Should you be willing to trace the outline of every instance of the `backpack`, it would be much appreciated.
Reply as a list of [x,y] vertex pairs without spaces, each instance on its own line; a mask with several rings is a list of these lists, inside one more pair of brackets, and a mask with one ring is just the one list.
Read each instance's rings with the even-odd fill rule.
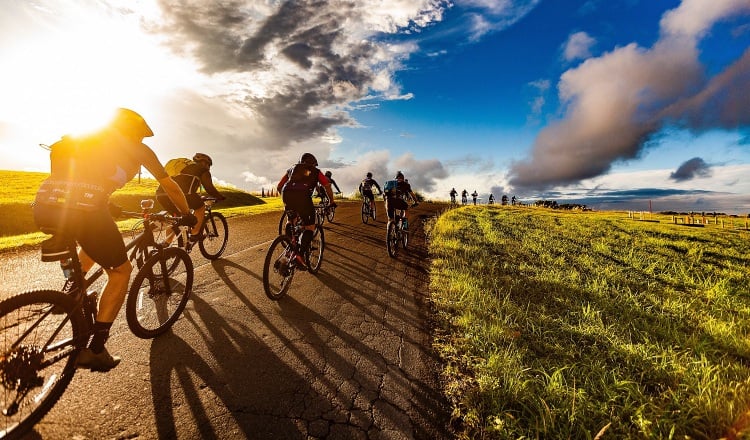
[[164,167],[168,175],[172,177],[179,175],[188,166],[197,163],[187,158],[175,158],[169,160]]
[[390,180],[385,182],[383,188],[383,192],[392,196],[396,196],[397,194],[398,181],[396,180]]
[[320,172],[315,166],[302,163],[298,163],[288,171],[288,181],[283,188],[295,191],[306,191],[313,192],[318,182],[318,176]]

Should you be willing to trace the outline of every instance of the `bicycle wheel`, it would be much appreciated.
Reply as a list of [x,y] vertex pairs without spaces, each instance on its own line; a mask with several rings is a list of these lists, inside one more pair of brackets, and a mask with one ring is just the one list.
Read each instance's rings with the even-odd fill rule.
[[367,224],[369,219],[370,215],[367,202],[363,202],[361,210],[361,215],[362,221],[363,223]]
[[335,207],[330,207],[326,209],[325,214],[328,221],[332,223],[334,219],[335,215]]
[[212,212],[206,219],[203,229],[204,237],[199,243],[199,248],[203,256],[208,259],[213,260],[219,258],[224,251],[228,242],[228,224],[226,218],[220,213],[216,212]]
[[280,235],[270,245],[265,259],[263,271],[263,284],[266,295],[272,300],[278,300],[287,294],[295,272],[293,258],[294,258],[293,245],[286,235]]
[[401,233],[401,243],[404,249],[406,249],[408,244],[409,238],[409,232],[407,231],[402,230]]
[[371,212],[371,216],[373,221],[376,221],[376,205],[374,202],[372,205]]
[[[0,395],[0,438],[19,438],[33,427],[57,402],[74,376],[76,357],[86,341],[83,315],[72,298],[60,292],[51,290],[38,290],[19,294],[0,302],[0,381],[2,388]],[[66,313],[50,313],[53,308]]]
[[185,250],[174,247],[170,247],[156,253],[150,257],[136,275],[128,293],[126,308],[126,318],[131,331],[138,337],[145,339],[153,338],[167,331],[175,322],[185,307],[192,289],[193,277],[193,263]]
[[324,247],[325,247],[324,230],[321,226],[317,226],[311,242],[310,253],[306,257],[306,264],[310,273],[314,274],[318,272],[322,263]]
[[316,207],[315,211],[316,221],[316,225],[321,226],[324,224],[325,218],[325,208],[321,207]]
[[284,211],[281,216],[279,223],[278,230],[278,235],[282,235],[284,232],[284,228],[286,223],[285,220],[287,216],[287,213]]
[[389,220],[387,227],[387,233],[386,240],[388,253],[390,257],[395,257],[398,253],[399,240],[395,222]]

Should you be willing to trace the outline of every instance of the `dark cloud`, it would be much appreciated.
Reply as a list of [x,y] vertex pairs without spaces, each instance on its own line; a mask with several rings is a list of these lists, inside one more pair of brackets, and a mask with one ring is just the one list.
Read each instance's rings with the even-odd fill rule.
[[711,175],[710,165],[706,163],[701,157],[695,157],[681,164],[676,171],[670,174],[670,179],[679,182],[690,180],[697,177],[706,177]]
[[448,177],[448,174],[440,161],[436,159],[419,160],[414,158],[413,154],[406,154],[394,160],[394,164],[398,169],[391,172],[388,179],[392,178],[398,170],[402,171],[414,189],[418,191],[431,192],[435,190],[438,180]]
[[714,22],[731,15],[750,11],[750,6],[746,1],[732,0],[723,3],[708,14],[683,2],[681,6],[666,13],[661,21],[661,38],[648,50],[632,44],[616,49],[597,58],[592,58],[563,74],[558,87],[565,117],[544,128],[535,140],[530,157],[512,164],[508,178],[510,184],[516,189],[541,191],[558,186],[566,186],[607,173],[615,162],[636,159],[663,127],[675,125],[698,131],[720,128],[736,128],[750,126],[750,48],[742,57],[713,78],[707,78],[705,68],[699,61],[698,43]]

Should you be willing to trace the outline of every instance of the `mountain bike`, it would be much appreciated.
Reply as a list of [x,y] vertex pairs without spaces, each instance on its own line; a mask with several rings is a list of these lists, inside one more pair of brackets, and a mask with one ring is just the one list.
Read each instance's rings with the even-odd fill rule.
[[197,242],[201,253],[206,259],[213,260],[217,259],[222,255],[226,248],[228,241],[228,224],[224,215],[219,212],[213,212],[212,207],[217,201],[216,197],[202,196],[205,208],[205,214],[199,233],[196,237],[190,233],[191,228],[186,226],[179,227],[176,243],[177,247],[184,249],[189,253]]
[[361,210],[361,214],[362,222],[366,224],[368,223],[369,219],[376,220],[376,207],[373,201],[371,207],[371,200],[367,197],[363,197],[363,201]]
[[[67,280],[66,285],[75,286],[66,293],[51,289],[27,291],[0,301],[0,431],[0,438],[19,438],[33,427],[58,401],[75,374],[77,354],[86,346],[92,334],[98,308],[96,291],[86,291],[104,272],[101,267],[87,277],[82,272],[75,241],[62,234],[54,234],[42,244],[42,262],[59,261]],[[126,245],[130,257],[139,268],[129,288],[126,304],[126,318],[131,331],[140,338],[153,338],[167,331],[179,317],[190,295],[193,279],[193,266],[189,256],[184,250],[177,248],[164,248],[153,240],[152,221],[179,223],[179,218],[149,212],[153,205],[153,199],[141,203],[143,213],[125,213],[144,217],[144,231]]]
[[302,253],[299,248],[299,240],[304,228],[301,218],[294,210],[286,209],[284,213],[288,220],[283,234],[279,235],[270,245],[264,262],[263,275],[264,292],[271,300],[278,300],[287,294],[296,270],[306,270],[313,274],[318,272],[321,265],[325,246],[324,229],[320,224],[316,224],[309,253]]
[[[387,230],[386,241],[388,253],[390,257],[396,257],[399,251],[399,245],[405,249],[406,249],[409,241],[409,233],[407,229],[404,229],[403,221],[404,210],[398,209],[394,209],[394,219],[387,222]],[[417,206],[416,202],[412,207]]]
[[462,194],[461,202],[462,200],[462,205],[467,205],[468,201],[467,196],[463,196]]
[[[329,222],[332,222],[335,215],[335,206],[330,206],[326,197],[322,201],[314,205],[315,213],[315,221],[317,226],[322,226],[327,218]],[[285,232],[285,226],[288,222],[288,218],[287,211],[283,211],[280,218],[278,226],[278,234],[281,235]]]

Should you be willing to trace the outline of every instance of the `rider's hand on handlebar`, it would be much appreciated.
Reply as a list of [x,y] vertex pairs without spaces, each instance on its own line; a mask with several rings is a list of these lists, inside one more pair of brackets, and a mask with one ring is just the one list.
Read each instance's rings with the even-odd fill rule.
[[108,209],[109,211],[111,216],[114,218],[122,217],[123,213],[123,208],[120,206],[111,202],[110,201],[108,205]]
[[196,223],[197,225],[197,218],[192,214],[183,214],[180,218],[177,224],[179,226],[186,226],[193,227]]

